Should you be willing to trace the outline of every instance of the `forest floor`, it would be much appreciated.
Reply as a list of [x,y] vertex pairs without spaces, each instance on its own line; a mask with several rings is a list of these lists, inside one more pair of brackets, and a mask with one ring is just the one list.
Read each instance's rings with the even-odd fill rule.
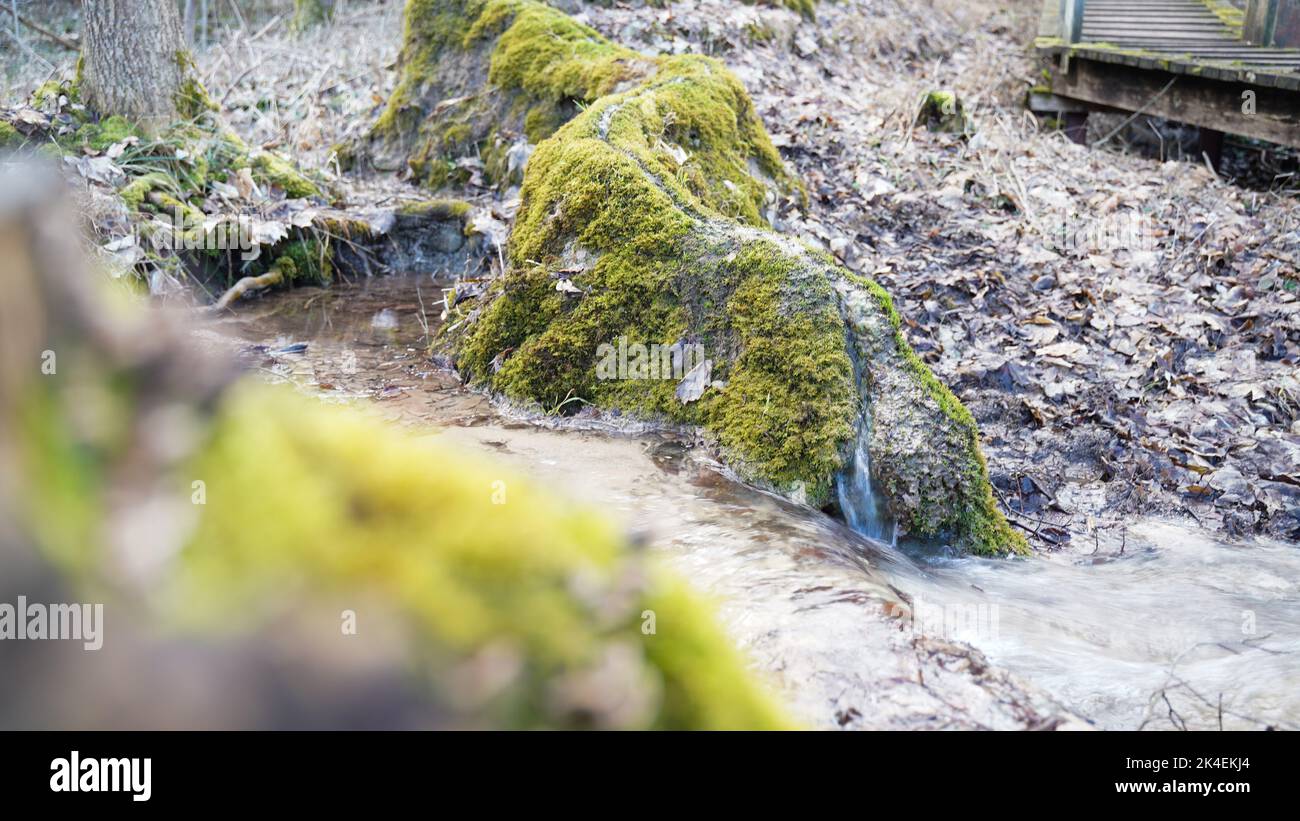
[[[1029,51],[1039,7],[1034,0],[911,3],[904,0],[847,0],[819,5],[815,22],[784,9],[720,0],[679,0],[668,8],[615,4],[608,8],[569,0],[567,11],[623,44],[651,53],[693,51],[717,55],[745,82],[776,145],[807,186],[809,204],[784,203],[777,228],[833,252],[843,263],[880,281],[895,296],[912,346],[967,404],[979,422],[994,484],[1006,511],[1040,549],[1087,549],[1140,514],[1181,517],[1233,535],[1262,534],[1300,540],[1300,292],[1300,199],[1288,156],[1242,149],[1224,166],[1244,179],[1226,180],[1196,161],[1161,161],[1149,147],[1154,133],[1165,153],[1178,154],[1178,129],[1161,123],[1135,123],[1140,133],[1094,117],[1092,141],[1112,136],[1103,147],[1078,147],[1036,122],[1022,100],[1042,70]],[[368,127],[391,89],[401,30],[401,2],[350,2],[335,25],[291,35],[283,13],[226,22],[197,54],[207,86],[231,125],[248,141],[330,174],[331,146]],[[70,73],[75,54],[27,30],[25,51],[3,41],[9,105],[56,72]],[[933,132],[914,120],[922,97],[938,88],[956,92],[970,121],[964,135]],[[420,196],[419,191],[334,177],[346,205]],[[503,222],[512,217],[518,194],[473,187],[461,195]],[[52,2],[47,27],[67,32],[74,12]]]

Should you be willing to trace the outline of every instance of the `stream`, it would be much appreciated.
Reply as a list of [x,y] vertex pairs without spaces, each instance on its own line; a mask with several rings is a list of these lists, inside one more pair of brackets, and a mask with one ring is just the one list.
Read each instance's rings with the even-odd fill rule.
[[[507,414],[429,361],[426,350],[441,311],[441,286],[429,277],[380,277],[328,289],[301,288],[252,301],[195,333],[235,347],[251,368],[333,402],[369,402],[380,414],[422,436],[437,436],[510,463],[550,487],[602,511],[647,540],[684,578],[715,600],[726,629],[799,718],[811,726],[887,728],[1010,728],[1088,724],[1106,729],[1300,729],[1300,547],[1278,542],[1232,540],[1180,524],[1146,519],[1060,551],[1017,560],[961,558],[890,541],[892,533],[866,514],[848,517],[863,534],[817,511],[751,488],[690,447],[690,438],[677,431],[579,428]],[[869,474],[843,480],[840,498],[870,493]]]

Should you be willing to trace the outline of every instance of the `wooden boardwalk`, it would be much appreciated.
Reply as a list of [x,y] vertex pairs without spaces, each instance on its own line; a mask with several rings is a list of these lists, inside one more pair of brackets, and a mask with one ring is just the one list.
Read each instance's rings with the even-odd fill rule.
[[1232,132],[1300,148],[1300,48],[1289,47],[1295,39],[1297,0],[1243,0],[1235,6],[1227,0],[1045,0],[1036,49],[1059,67],[1053,72],[1051,91],[1062,103],[1058,109],[1077,115],[1088,108],[1137,111],[1184,122],[1217,132]]

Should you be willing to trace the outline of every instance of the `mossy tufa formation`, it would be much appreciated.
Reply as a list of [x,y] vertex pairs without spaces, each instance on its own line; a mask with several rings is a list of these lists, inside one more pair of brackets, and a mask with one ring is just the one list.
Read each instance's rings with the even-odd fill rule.
[[[748,479],[815,504],[826,503],[860,432],[868,438],[873,471],[886,491],[889,510],[913,537],[942,538],[979,553],[1025,549],[993,503],[974,423],[959,402],[909,349],[887,296],[872,282],[855,276],[824,255],[766,229],[778,198],[799,196],[740,82],[718,61],[699,56],[639,57],[549,7],[529,0],[409,0],[401,86],[373,131],[371,146],[420,172],[450,127],[483,152],[502,125],[537,109],[568,119],[537,146],[524,168],[521,205],[509,242],[509,269],[482,298],[457,301],[445,340],[466,379],[543,410],[567,412],[584,405],[704,427],[726,460]],[[690,378],[645,378],[643,370],[602,379],[599,351],[629,344],[639,351],[702,348],[708,361]]]

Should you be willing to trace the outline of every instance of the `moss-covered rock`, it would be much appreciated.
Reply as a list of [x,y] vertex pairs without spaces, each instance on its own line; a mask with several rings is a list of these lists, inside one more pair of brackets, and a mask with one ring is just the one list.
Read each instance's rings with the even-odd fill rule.
[[971,128],[970,121],[959,98],[951,91],[938,90],[926,93],[922,98],[915,121],[916,125],[922,126],[931,131],[954,134],[961,134],[969,132]]
[[[569,410],[583,404],[704,427],[714,436],[722,454],[744,477],[817,504],[828,501],[864,419],[871,418],[870,455],[893,516],[915,537],[945,537],[971,551],[994,553],[1023,547],[994,505],[971,417],[906,345],[887,297],[871,282],[857,278],[822,255],[765,229],[768,209],[777,198],[796,191],[740,83],[717,61],[697,56],[661,57],[636,85],[600,95],[537,147],[525,169],[521,205],[509,242],[509,269],[481,299],[458,300],[447,342],[465,378],[545,410]],[[460,75],[459,92],[474,91],[476,103],[494,111],[518,97],[530,74],[501,73],[523,31],[569,31],[564,14],[528,0],[493,0],[478,5],[471,38],[440,40],[431,53],[454,63],[466,54],[475,54],[480,76]],[[582,43],[552,54],[570,76],[583,76],[575,61],[591,60],[596,68],[620,64],[622,50],[584,31]],[[670,352],[651,378],[622,352],[613,378],[600,366],[613,349]],[[702,349],[700,370],[674,371],[673,354]],[[430,4],[414,0],[408,6],[408,32],[412,14]]]
[[[523,0],[412,0],[407,3],[398,85],[368,136],[349,153],[357,165],[384,171],[411,170],[417,179],[434,189],[463,180],[466,174],[456,160],[482,155],[486,162],[494,155],[504,160],[513,147],[541,141],[595,99],[653,72],[654,60],[610,43],[590,28],[534,2]],[[518,165],[491,162],[501,177],[518,177]]]
[[[384,171],[410,171],[417,180],[433,190],[465,183],[470,177],[464,161],[480,159],[491,183],[518,183],[531,146],[541,142],[601,96],[626,89],[660,71],[672,59],[650,57],[614,43],[570,17],[534,0],[407,0],[398,86],[367,137],[337,154],[348,166]],[[791,7],[811,14],[811,0],[784,0]]]

